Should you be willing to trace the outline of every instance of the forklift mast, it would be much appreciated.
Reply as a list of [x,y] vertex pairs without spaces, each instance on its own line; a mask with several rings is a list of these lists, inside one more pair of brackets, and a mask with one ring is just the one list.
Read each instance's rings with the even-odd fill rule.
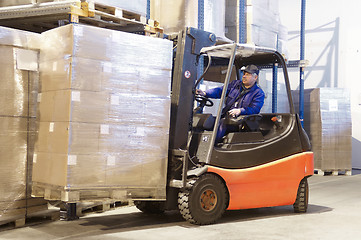
[[197,77],[198,64],[200,56],[200,52],[203,47],[212,46],[216,44],[216,36],[212,33],[189,27],[179,33],[177,39],[176,52],[173,67],[172,89],[171,102],[170,136],[169,147],[170,150],[186,150],[187,146],[188,134],[192,117],[192,112],[194,100],[194,94],[193,90]]
[[[188,151],[188,147],[189,131],[192,125],[195,85],[197,78],[197,72],[201,54],[201,48],[216,45],[216,36],[212,33],[189,27],[182,31],[172,40],[175,44],[175,52],[173,62],[173,73],[172,82],[171,105],[170,127],[169,138],[169,143],[167,181],[169,187],[183,188],[186,184],[187,178],[186,174],[181,174],[187,171],[188,165],[187,157]],[[167,198],[167,202],[172,203],[176,202],[177,196],[177,190],[168,187]]]

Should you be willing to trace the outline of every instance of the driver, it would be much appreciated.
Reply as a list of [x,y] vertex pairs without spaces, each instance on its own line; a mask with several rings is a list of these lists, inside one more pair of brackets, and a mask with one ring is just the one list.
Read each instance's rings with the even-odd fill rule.
[[[258,114],[264,103],[265,94],[262,89],[258,86],[257,82],[258,78],[259,70],[256,65],[248,65],[243,69],[243,75],[242,80],[235,80],[231,82],[228,86],[226,94],[225,106],[222,111],[221,120],[216,139],[216,143],[219,143],[225,135],[229,132],[236,131],[232,127],[224,123],[224,119],[227,114],[233,117],[237,117],[241,115],[245,115]],[[195,93],[206,97],[213,98],[220,98],[223,90],[223,86],[206,90],[204,91],[197,89]]]

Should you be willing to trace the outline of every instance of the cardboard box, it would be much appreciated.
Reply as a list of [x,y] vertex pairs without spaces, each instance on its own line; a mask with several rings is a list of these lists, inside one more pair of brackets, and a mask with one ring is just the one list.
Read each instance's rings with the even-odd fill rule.
[[104,186],[105,180],[105,155],[74,155],[51,153],[38,152],[34,156],[33,178],[33,182],[45,183],[51,185],[70,188],[77,187],[83,188],[90,187]]
[[153,154],[166,156],[168,143],[169,139],[168,128],[145,126],[147,125],[141,126],[138,124],[113,124],[109,125],[103,124],[105,125],[101,125],[101,129],[99,137],[99,152],[106,153],[118,153],[127,152],[131,150],[133,154],[145,153],[149,155]]
[[26,179],[27,143],[28,145],[27,138],[28,123],[26,118],[12,117],[0,117],[0,127],[1,131],[0,136],[0,166],[1,164],[0,173],[0,192],[3,191],[0,195],[0,201],[11,201],[25,197]]
[[[1,45],[5,45],[24,48],[31,49],[39,49],[40,43],[39,39],[41,35],[36,33],[10,28],[0,26],[0,43]],[[10,2],[6,0],[5,0],[1,2]]]
[[[36,101],[38,85],[38,72],[30,72],[19,68],[19,64],[27,62],[18,54],[24,50],[22,49],[10,46],[0,46],[0,54],[2,57],[0,61],[0,107],[1,105],[0,115],[5,116],[35,116],[36,108]],[[35,62],[37,59],[37,51],[29,51],[35,54]]]
[[160,127],[169,128],[170,108],[170,98],[162,98],[148,97],[143,95],[119,94],[110,94],[110,100],[111,104],[109,105],[108,116],[107,122],[114,123],[135,124],[139,124],[139,126],[153,126]]
[[[165,156],[149,155],[146,152],[134,154],[134,152],[128,151],[123,151],[122,154],[108,156],[108,161],[106,173],[106,184],[113,186],[122,186],[126,185],[130,187],[145,188],[154,188],[160,185],[166,185],[166,180],[162,174],[154,174],[157,173],[162,173],[166,171],[167,167],[166,160]],[[153,161],[157,158],[162,161]]]
[[100,123],[106,121],[108,116],[109,94],[102,92],[79,91],[73,90],[60,90],[40,93],[38,98],[39,106],[39,114],[38,119],[42,122],[67,122],[72,121],[77,122]]
[[40,92],[52,91],[57,90],[64,90],[71,89],[75,90],[94,91],[101,91],[101,85],[103,77],[103,69],[102,62],[90,59],[80,58],[74,58],[70,57],[70,58],[54,60],[40,63],[41,73],[40,71],[41,87]]
[[35,152],[57,153],[60,154],[99,154],[99,149],[98,142],[99,140],[100,124],[81,123],[73,122],[39,122],[39,132],[37,141],[35,147]]

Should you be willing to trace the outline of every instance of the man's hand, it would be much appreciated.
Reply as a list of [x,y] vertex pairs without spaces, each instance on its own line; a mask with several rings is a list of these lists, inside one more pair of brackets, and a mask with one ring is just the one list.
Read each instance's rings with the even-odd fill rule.
[[241,113],[241,108],[233,108],[235,109],[230,109],[232,110],[228,111],[231,116],[234,117],[238,117]]
[[206,94],[204,91],[200,89],[196,89],[196,94],[203,96],[207,95]]

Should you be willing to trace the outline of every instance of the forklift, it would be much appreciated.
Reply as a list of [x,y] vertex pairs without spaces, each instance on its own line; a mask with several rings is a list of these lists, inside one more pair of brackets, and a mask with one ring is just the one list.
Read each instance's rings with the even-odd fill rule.
[[[167,196],[165,201],[143,200],[133,201],[137,208],[146,213],[161,213],[167,210],[178,209],[185,220],[198,225],[211,224],[220,219],[225,210],[233,210],[292,205],[295,213],[303,213],[307,211],[309,192],[307,178],[314,174],[313,156],[309,139],[301,124],[299,116],[295,113],[291,93],[286,63],[282,55],[274,49],[235,43],[216,45],[216,38],[214,34],[193,28],[187,28],[174,37],[174,58],[172,84],[170,131],[167,182]],[[289,103],[289,113],[265,113],[241,116],[237,118],[226,117],[227,123],[238,127],[239,131],[227,134],[220,143],[214,144],[221,117],[222,107],[227,95],[227,87],[231,80],[231,73],[235,68],[238,78],[241,67],[252,64],[262,68],[272,67],[274,64],[283,69],[286,91]],[[224,86],[216,116],[199,110],[214,105],[211,99],[196,94],[196,90],[211,66],[225,66],[227,70],[223,83]],[[202,60],[206,69],[200,77],[196,79],[198,66]],[[194,101],[199,103],[195,108]]]

